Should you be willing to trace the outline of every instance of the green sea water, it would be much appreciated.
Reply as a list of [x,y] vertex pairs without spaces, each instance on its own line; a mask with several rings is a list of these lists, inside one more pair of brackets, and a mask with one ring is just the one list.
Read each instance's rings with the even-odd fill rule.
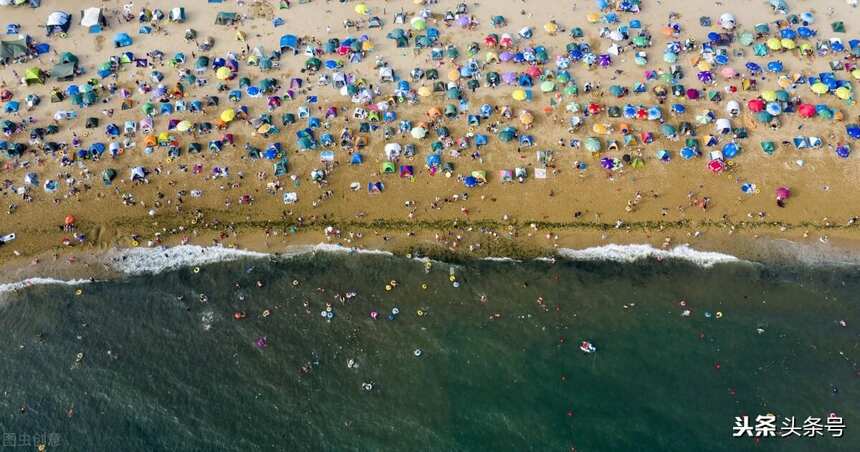
[[[278,260],[245,260],[83,285],[79,296],[71,286],[37,286],[6,295],[0,307],[0,429],[4,434],[1,450],[35,450],[34,440],[49,443],[48,450],[89,451],[840,451],[860,450],[860,340],[860,275],[856,268],[812,268],[741,263],[702,268],[680,261],[600,262],[511,262],[477,261],[431,265],[402,257],[319,253]],[[803,419],[836,413],[844,419],[844,437],[834,439],[831,431],[815,438],[732,438],[735,417],[768,414]],[[582,340],[590,340],[599,351],[588,355],[578,349]],[[334,314],[330,320],[321,316],[328,302]],[[356,293],[346,301],[337,295]]]

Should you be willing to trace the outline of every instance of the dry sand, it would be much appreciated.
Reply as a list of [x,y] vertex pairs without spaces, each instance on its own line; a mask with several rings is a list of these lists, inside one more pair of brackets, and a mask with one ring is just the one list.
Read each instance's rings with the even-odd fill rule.
[[[308,180],[310,170],[321,167],[318,150],[299,154],[294,149],[296,124],[268,141],[254,136],[249,125],[238,121],[229,127],[239,143],[215,156],[206,152],[168,161],[163,149],[148,157],[139,146],[116,160],[82,161],[63,168],[51,157],[26,155],[29,166],[6,164],[0,177],[21,186],[25,172],[36,171],[42,180],[76,178],[80,192],[72,196],[66,183],[53,195],[33,188],[31,203],[7,189],[0,194],[4,210],[0,219],[0,234],[15,232],[18,240],[0,248],[0,260],[6,267],[4,281],[35,273],[94,274],[99,270],[90,256],[117,247],[140,245],[190,243],[231,246],[274,252],[296,244],[327,242],[359,247],[404,250],[414,247],[439,247],[481,255],[544,254],[557,247],[577,248],[615,243],[681,244],[755,258],[774,248],[766,239],[785,238],[796,242],[855,248],[860,235],[850,219],[858,215],[856,183],[860,174],[855,155],[846,160],[836,158],[831,147],[845,140],[844,123],[816,119],[804,121],[803,134],[820,136],[827,144],[819,150],[797,151],[783,144],[772,157],[757,148],[762,139],[791,140],[801,122],[795,115],[787,116],[781,129],[772,132],[742,116],[732,123],[752,128],[733,171],[716,176],[705,169],[706,159],[682,160],[676,155],[683,143],[661,139],[640,148],[646,167],[607,174],[586,151],[559,147],[558,138],[571,139],[564,125],[571,114],[557,110],[558,121],[543,113],[550,97],[539,93],[532,103],[517,103],[510,98],[513,87],[504,86],[468,94],[473,107],[485,102],[534,111],[537,146],[517,154],[515,145],[501,145],[495,137],[482,151],[482,163],[465,155],[453,161],[458,175],[483,168],[490,176],[488,185],[468,191],[469,199],[430,205],[436,200],[467,192],[455,177],[430,176],[422,163],[432,141],[397,137],[398,143],[416,142],[419,152],[413,162],[417,174],[413,180],[378,174],[385,142],[379,132],[371,135],[364,166],[349,166],[347,152],[337,151],[338,164],[330,173],[328,185],[320,187]],[[243,50],[233,28],[212,25],[217,10],[234,11],[247,16],[236,28],[246,33],[249,45],[271,51],[285,32],[324,39],[350,34],[341,26],[345,18],[356,19],[355,3],[317,0],[279,11],[276,1],[208,4],[201,0],[135,2],[135,8],[185,6],[188,18],[187,24],[164,24],[162,34],[137,35],[138,23],[123,23],[115,17],[123,1],[84,2],[45,0],[41,9],[2,8],[2,23],[22,23],[22,31],[44,41],[44,19],[53,9],[70,11],[76,16],[68,38],[47,38],[55,51],[77,53],[88,72],[119,50],[112,47],[113,34],[125,30],[136,40],[130,50],[139,55],[154,49],[186,52],[192,65],[194,45],[181,39],[186,27],[216,38],[212,57]],[[553,18],[566,28],[581,26],[595,49],[606,49],[607,41],[598,38],[599,25],[587,24],[585,14],[594,11],[592,1],[497,0],[468,5],[480,24],[475,31],[442,28],[442,43],[456,43],[461,50],[489,32],[516,31],[529,24],[536,27],[533,42],[546,45],[553,56],[571,40],[563,32],[551,37],[540,27]],[[764,0],[735,0],[715,3],[707,0],[661,1],[645,0],[639,19],[655,34],[648,68],[668,69],[661,56],[667,38],[659,32],[673,10],[685,26],[681,36],[702,40],[710,29],[699,26],[699,16],[717,17],[728,10],[737,16],[740,30],[750,30],[755,23],[779,20]],[[376,45],[363,64],[345,67],[375,81],[374,58],[382,56],[405,78],[414,66],[431,67],[428,49],[417,56],[385,39],[395,11],[417,12],[420,8],[411,1],[367,1],[372,13],[386,20],[383,30],[363,30]],[[263,148],[270,141],[281,141],[289,151],[290,173],[301,181],[298,189],[282,177],[283,188],[299,193],[299,203],[285,207],[279,194],[266,193],[266,184],[273,180],[270,161],[246,159],[241,146],[247,141]],[[44,103],[28,113],[44,126],[55,111],[71,105],[49,103],[50,87],[68,85],[51,81],[40,87],[19,87],[12,74],[35,64],[49,71],[53,52],[36,61],[4,68],[0,75],[20,101],[29,92],[41,94]],[[585,82],[630,86],[642,78],[643,68],[634,66],[630,49],[606,70],[573,65],[571,72],[581,88]],[[850,38],[858,12],[841,0],[790,2],[794,12],[816,11],[820,37],[831,37],[828,12],[846,21]],[[535,150],[554,149],[556,170],[547,179],[505,184],[498,182],[497,170],[523,166],[535,168]],[[140,118],[139,110],[120,111],[118,98],[80,112],[80,120],[63,124],[61,139],[68,140],[72,131],[83,132],[83,117],[98,116],[105,123]],[[707,107],[722,117],[726,99],[736,99],[743,105],[764,89],[777,89],[774,75],[758,80],[759,91],[740,91],[717,104],[705,101],[689,102],[685,121]],[[78,11],[86,6],[109,7],[111,26],[99,35],[89,34],[79,26]],[[280,68],[267,74],[243,64],[239,75],[280,78],[283,84],[300,73],[305,56],[284,55]],[[789,70],[810,73],[826,70],[831,57],[804,59],[788,52],[779,56]],[[399,117],[422,121],[428,108],[447,104],[445,98],[429,97],[412,107],[398,107]],[[806,102],[827,102],[853,121],[858,109],[831,97],[816,99],[805,85],[795,92]],[[654,104],[650,93],[617,100],[590,93],[571,99],[580,102]],[[87,235],[86,244],[69,247],[60,243],[72,235],[59,229],[68,213],[78,218],[77,231]],[[317,88],[310,83],[322,106],[352,107],[330,87]],[[131,184],[127,170],[136,165],[162,169],[145,184]],[[151,69],[124,68],[119,74],[119,85],[133,88],[135,78],[145,79]],[[688,86],[698,86],[689,53],[679,58]],[[785,209],[775,206],[774,190],[780,186],[791,187],[793,195]],[[584,140],[594,123],[619,124],[603,114],[591,119],[574,136]],[[216,78],[209,72],[209,87],[188,89],[188,99],[215,93]],[[104,187],[99,176],[106,167],[118,168],[120,176],[111,187]],[[213,165],[230,167],[231,177],[215,180],[205,177]],[[200,189],[205,196],[176,204],[177,192]],[[459,2],[446,0],[429,6],[437,18]],[[253,117],[265,110],[265,99],[245,99]],[[500,31],[490,28],[489,17],[503,14],[510,23]],[[745,56],[731,59],[736,70],[749,58],[763,63],[774,58],[752,58],[749,47]],[[386,191],[370,196],[363,187],[383,179]],[[298,108],[302,95],[273,112],[275,117]],[[219,110],[204,115],[178,114],[171,117],[213,121]],[[653,156],[661,148],[673,150],[672,162],[662,163]],[[455,137],[466,132],[463,119],[447,122]],[[739,190],[742,182],[756,183],[760,193],[748,196]],[[200,162],[206,169],[198,176],[177,168]],[[632,122],[637,131],[657,130],[658,123]],[[166,86],[176,83],[177,72],[165,64]],[[99,127],[83,142],[106,141]],[[120,201],[122,194],[132,193],[138,203],[129,207]],[[581,175],[572,162],[585,160],[591,167]],[[615,157],[638,151],[634,148],[603,153]],[[711,202],[707,211],[693,204],[707,196]],[[284,17],[286,25],[273,29],[271,17]],[[105,107],[117,110],[112,120],[98,113]],[[67,260],[72,253],[92,264],[87,266]],[[249,205],[239,205],[239,197],[248,194],[255,200]],[[155,130],[166,130],[166,117],[158,117]],[[341,119],[334,121],[330,131],[336,135],[342,127]],[[638,192],[640,200],[632,211],[625,209]],[[448,61],[439,68],[442,79],[452,66]],[[348,189],[351,182],[361,183],[359,192]],[[18,207],[11,215],[4,211],[12,202]],[[517,70],[504,64],[492,70]],[[728,83],[720,78],[716,87],[721,89]],[[330,225],[340,234],[325,234]],[[204,144],[217,135],[197,139]]]

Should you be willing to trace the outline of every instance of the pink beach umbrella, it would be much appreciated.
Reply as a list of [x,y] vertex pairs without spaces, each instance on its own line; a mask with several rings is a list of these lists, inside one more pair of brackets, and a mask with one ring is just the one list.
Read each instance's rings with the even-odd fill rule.
[[725,67],[721,69],[720,73],[723,77],[728,78],[732,78],[737,76],[737,71],[734,69],[730,67]]
[[782,201],[787,199],[791,197],[791,192],[789,188],[784,186],[782,187],[777,188],[776,193],[776,197],[778,201]]

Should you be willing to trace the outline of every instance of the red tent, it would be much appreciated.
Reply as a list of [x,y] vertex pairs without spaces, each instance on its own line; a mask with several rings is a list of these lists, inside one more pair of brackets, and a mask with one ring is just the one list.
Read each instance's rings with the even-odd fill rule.
[[540,68],[536,66],[530,66],[526,71],[527,74],[533,77],[538,77],[540,76],[542,72]]

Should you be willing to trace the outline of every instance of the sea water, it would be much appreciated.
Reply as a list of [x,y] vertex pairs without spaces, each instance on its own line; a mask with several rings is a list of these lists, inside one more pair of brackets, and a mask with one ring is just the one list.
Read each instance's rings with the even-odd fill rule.
[[[51,450],[88,451],[588,451],[856,451],[860,442],[860,346],[860,275],[855,267],[830,268],[748,263],[719,257],[708,265],[646,253],[637,259],[594,260],[591,255],[568,260],[435,262],[388,255],[320,252],[284,258],[243,255],[221,256],[235,261],[183,267],[148,264],[147,271],[110,281],[8,287],[0,302],[0,427],[5,447],[30,447],[43,442]],[[780,437],[783,420],[825,419],[833,413],[844,419],[843,437],[826,429],[815,437]],[[732,437],[736,419],[769,415],[777,416],[776,437]],[[589,340],[598,351],[585,354],[578,346]]]

